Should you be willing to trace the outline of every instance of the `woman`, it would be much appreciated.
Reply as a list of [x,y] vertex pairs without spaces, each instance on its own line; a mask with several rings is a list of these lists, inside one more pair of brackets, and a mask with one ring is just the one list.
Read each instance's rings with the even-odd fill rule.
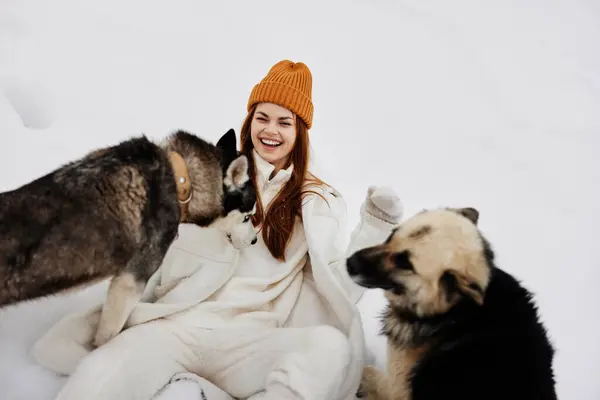
[[312,124],[312,76],[306,65],[285,60],[273,66],[263,80],[254,87],[248,102],[248,114],[241,131],[241,149],[249,156],[251,176],[260,196],[253,222],[261,231],[257,244],[237,252],[211,230],[182,225],[179,236],[128,321],[126,330],[90,354],[88,344],[98,320],[99,307],[85,313],[68,316],[51,329],[34,347],[34,355],[41,364],[55,371],[71,375],[57,399],[151,399],[168,381],[191,376],[202,376],[236,398],[267,399],[353,399],[359,384],[363,362],[363,339],[361,322],[355,304],[363,291],[346,276],[345,255],[384,240],[401,217],[401,202],[390,190],[370,188],[361,211],[361,222],[354,232],[349,249],[341,247],[345,226],[345,207],[341,196],[307,171],[309,150],[308,131]]

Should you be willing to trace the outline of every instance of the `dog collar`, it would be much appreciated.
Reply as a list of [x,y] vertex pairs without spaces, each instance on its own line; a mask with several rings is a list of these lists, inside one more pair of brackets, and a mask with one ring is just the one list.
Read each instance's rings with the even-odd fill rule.
[[173,169],[176,182],[178,199],[180,206],[180,222],[184,221],[187,215],[187,207],[192,197],[192,193],[191,183],[187,166],[182,156],[178,153],[174,151],[169,151],[168,156]]

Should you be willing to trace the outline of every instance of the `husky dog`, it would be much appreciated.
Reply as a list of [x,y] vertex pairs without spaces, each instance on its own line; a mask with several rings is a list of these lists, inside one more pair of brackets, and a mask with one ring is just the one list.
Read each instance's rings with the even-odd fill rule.
[[347,271],[356,283],[365,287],[383,289],[388,305],[382,317],[382,332],[388,340],[387,374],[370,365],[364,368],[359,396],[367,395],[369,400],[481,399],[492,400],[552,400],[556,399],[553,366],[554,350],[540,321],[530,292],[509,274],[496,267],[493,249],[477,227],[479,212],[472,208],[453,209],[445,208],[420,212],[396,228],[384,243],[354,253],[347,261]]
[[147,281],[160,266],[169,247],[176,237],[180,222],[220,229],[234,247],[241,248],[256,243],[257,235],[250,219],[255,210],[256,192],[248,173],[248,159],[237,150],[235,132],[231,129],[221,137],[216,146],[188,132],[178,130],[157,145],[144,136],[129,139],[116,145],[94,151],[14,190],[0,193],[0,307],[59,293],[112,277],[94,343],[98,347],[119,333],[142,294]]

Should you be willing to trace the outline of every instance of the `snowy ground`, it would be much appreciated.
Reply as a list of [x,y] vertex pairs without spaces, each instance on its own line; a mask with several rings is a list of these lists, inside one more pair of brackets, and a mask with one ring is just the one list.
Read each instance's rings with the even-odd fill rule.
[[[561,399],[591,400],[600,398],[600,350],[596,340],[600,326],[598,279],[600,203],[600,164],[596,155],[600,149],[600,2],[592,0],[467,1],[378,0],[278,2],[274,1],[200,2],[190,0],[152,1],[3,0],[0,12],[0,190],[11,189],[86,151],[143,132],[155,138],[182,127],[214,140],[231,127],[239,130],[250,88],[281,58],[307,62],[314,75],[315,120],[311,135],[317,171],[346,195],[351,224],[358,222],[358,209],[369,184],[392,185],[403,198],[407,215],[426,207],[475,205],[481,212],[481,225],[497,251],[501,267],[519,277],[535,294],[557,350],[555,365]],[[63,314],[101,298],[103,286],[84,292],[9,309],[0,314],[0,383],[2,400],[50,399],[63,382],[34,364],[26,352],[33,341]],[[380,293],[373,290],[361,303],[370,345],[383,361],[382,340],[376,337],[376,317],[382,305]]]

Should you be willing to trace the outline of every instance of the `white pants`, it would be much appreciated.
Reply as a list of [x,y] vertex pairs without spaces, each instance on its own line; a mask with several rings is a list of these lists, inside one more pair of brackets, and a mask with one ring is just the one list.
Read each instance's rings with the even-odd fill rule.
[[227,328],[215,330],[193,328],[171,320],[158,320],[128,329],[104,345],[83,358],[58,395],[57,400],[105,399],[150,400],[177,373],[190,372],[205,378],[235,397],[256,400],[278,399],[329,400],[336,398],[338,389],[345,375],[344,370],[350,359],[350,348],[346,337],[333,327],[325,326],[302,328]]

